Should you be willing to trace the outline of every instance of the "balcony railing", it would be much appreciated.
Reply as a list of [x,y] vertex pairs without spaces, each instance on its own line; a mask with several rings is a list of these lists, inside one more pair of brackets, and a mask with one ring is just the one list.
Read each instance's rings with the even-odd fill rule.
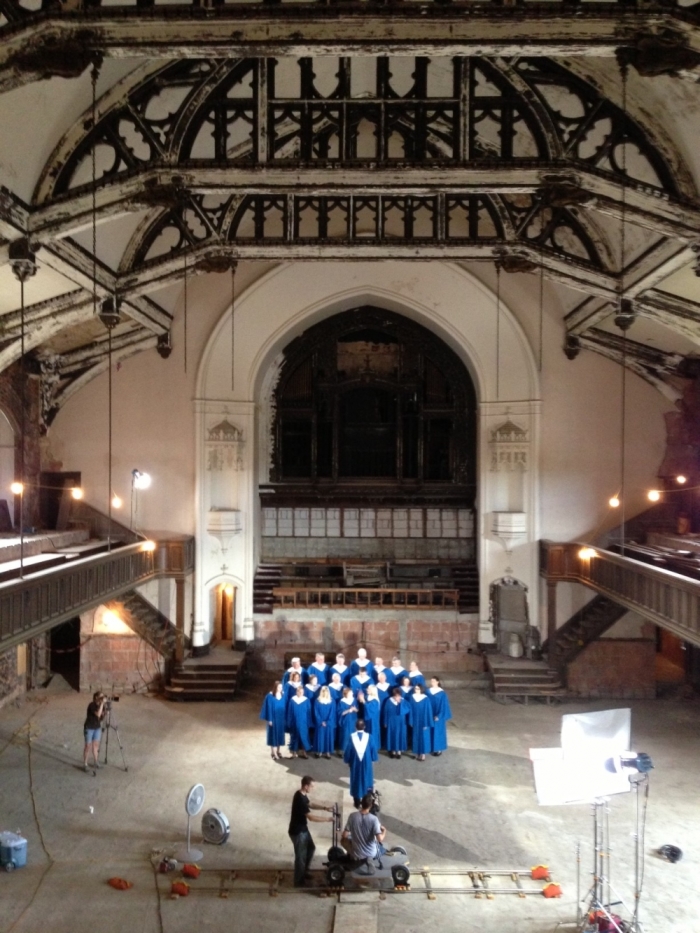
[[[700,582],[670,571],[642,563],[633,559],[579,543],[559,543],[540,541],[540,573],[550,582],[578,582],[606,596],[687,641],[700,646]],[[590,556],[581,556],[584,549],[588,550]]]
[[157,576],[181,577],[191,573],[194,567],[194,539],[190,537],[177,536],[160,539],[155,550],[145,550],[143,542],[127,545],[95,556],[71,561],[63,566],[32,574],[24,578],[0,584],[0,653],[44,632],[56,625]]
[[457,609],[459,593],[456,589],[398,589],[358,588],[287,588],[279,587],[273,589],[273,597],[275,604],[285,608],[294,608],[315,609],[320,608],[345,609],[419,609],[424,610]]

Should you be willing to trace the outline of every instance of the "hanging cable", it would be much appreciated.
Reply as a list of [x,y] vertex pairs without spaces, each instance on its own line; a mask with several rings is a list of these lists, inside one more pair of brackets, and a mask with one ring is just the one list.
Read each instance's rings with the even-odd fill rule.
[[237,263],[234,259],[231,263],[231,386],[232,392],[235,388],[235,321],[234,314],[235,308],[234,304],[235,300],[235,276]]
[[96,126],[97,120],[96,93],[97,81],[99,73],[99,65],[97,61],[93,65],[91,72],[92,105],[91,109],[93,141],[91,152],[92,184],[91,188],[92,210],[92,274],[93,296],[93,315],[97,315],[97,260],[96,253],[97,249],[96,216],[97,209],[96,198],[96,145],[97,139]]
[[187,347],[188,305],[188,278],[187,257],[186,252],[183,258],[184,264],[184,281],[183,292],[184,314],[184,336],[183,340],[184,350],[184,372],[187,373]]
[[543,315],[544,293],[544,264],[543,245],[540,243],[540,265],[539,288],[539,323],[538,346],[538,371],[541,372],[543,364]]
[[620,470],[620,498],[621,507],[620,540],[621,554],[624,555],[626,514],[625,488],[626,452],[626,379],[627,357],[627,331],[633,322],[634,314],[631,304],[625,298],[626,234],[626,187],[627,167],[626,144],[627,106],[627,86],[628,66],[625,61],[620,61],[622,83],[621,98],[623,115],[622,148],[620,163],[622,177],[621,196],[621,215],[618,302],[618,313],[615,320],[622,332],[621,419]]
[[500,327],[501,309],[500,286],[501,264],[500,257],[496,261],[496,271],[497,275],[496,290],[496,400],[500,399]]
[[108,328],[108,333],[108,537],[107,550],[111,551],[112,511],[112,452],[113,430],[112,420],[113,416],[113,406],[112,363],[112,328]]

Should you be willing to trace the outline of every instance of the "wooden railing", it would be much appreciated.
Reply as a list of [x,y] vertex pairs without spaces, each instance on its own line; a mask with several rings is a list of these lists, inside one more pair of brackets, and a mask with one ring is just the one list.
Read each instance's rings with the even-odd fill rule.
[[[579,543],[558,543],[540,541],[540,573],[549,583],[564,582],[578,582],[606,596],[687,641],[700,646],[700,582],[670,571],[642,563],[627,557]],[[585,548],[591,556],[585,556]]]
[[194,538],[177,536],[158,540],[156,550],[145,550],[143,541],[121,547],[95,556],[71,561],[65,565],[29,575],[22,579],[0,584],[0,653],[5,651],[63,622],[156,576],[183,577],[194,570]]
[[293,588],[279,587],[273,589],[273,597],[276,604],[288,608],[306,608],[389,609],[413,609],[432,610],[457,608],[459,592],[454,589],[343,588],[339,587],[331,588],[314,587],[310,588]]

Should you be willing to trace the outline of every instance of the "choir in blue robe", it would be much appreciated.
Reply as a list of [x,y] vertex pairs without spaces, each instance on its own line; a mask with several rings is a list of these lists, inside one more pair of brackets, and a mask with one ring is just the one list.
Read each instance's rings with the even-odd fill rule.
[[313,706],[315,701],[318,696],[320,689],[320,685],[314,685],[307,683],[304,689],[304,693],[306,697],[310,700]]
[[312,662],[306,670],[307,678],[313,675],[317,676],[319,686],[324,686],[331,680],[331,672],[329,666],[325,663],[318,667],[316,662]]
[[408,712],[408,704],[402,697],[398,702],[394,702],[397,698],[391,697],[384,705],[382,712],[382,720],[386,731],[385,740],[385,748],[392,753],[399,753],[405,751],[407,747],[407,733],[406,724]]
[[381,734],[380,721],[381,705],[379,699],[370,698],[366,698],[364,705],[364,718],[366,730],[370,735],[373,747],[378,752],[381,746]]
[[360,691],[366,691],[367,687],[375,683],[370,676],[359,674],[351,678],[350,682],[350,686],[356,697]]
[[293,752],[310,749],[311,743],[309,732],[311,709],[311,704],[307,697],[295,697],[290,700],[287,710],[287,729],[290,735],[289,749]]
[[287,708],[292,697],[296,696],[296,692],[298,687],[303,685],[298,682],[288,681],[285,686],[285,700]]
[[439,687],[433,688],[428,689],[428,696],[431,703],[434,721],[433,730],[433,752],[435,753],[444,751],[448,748],[446,724],[452,717],[451,711],[447,695],[443,689]]
[[332,677],[333,673],[338,673],[344,686],[349,686],[349,683],[351,675],[350,667],[349,666],[336,663],[331,667],[330,671],[329,682]]
[[408,672],[400,665],[397,667],[393,667],[387,668],[385,672],[387,677],[387,681],[393,686],[401,686],[404,677],[408,676]]
[[412,728],[412,752],[417,755],[424,755],[432,753],[432,734],[433,720],[432,705],[428,697],[422,694],[413,694],[409,702],[409,721]]
[[356,658],[350,665],[350,674],[351,678],[357,675],[362,669],[371,677],[374,669],[372,662],[367,659]]
[[283,685],[286,686],[289,681],[292,674],[296,672],[300,674],[300,681],[302,686],[306,683],[307,677],[306,671],[303,667],[296,668],[290,667],[284,672],[282,680]]
[[409,671],[408,676],[411,682],[411,686],[415,687],[418,683],[423,687],[424,691],[426,687],[426,682],[424,676],[420,671],[416,670],[417,671]]
[[350,737],[345,749],[344,760],[350,767],[350,792],[356,803],[369,791],[373,789],[374,782],[373,775],[373,763],[378,757],[370,736],[367,732],[353,732]]
[[342,697],[342,693],[345,685],[341,683],[337,684],[337,685],[332,682],[328,684],[329,690],[334,701],[337,704]]
[[337,723],[338,727],[336,735],[336,744],[339,749],[344,750],[350,736],[355,730],[357,719],[357,705],[354,698],[342,698],[337,705]]
[[319,698],[314,705],[313,711],[315,727],[313,746],[313,751],[318,754],[331,754],[335,747],[336,717],[336,709],[334,701],[322,702]]
[[372,675],[375,684],[378,683],[379,674],[383,672],[387,677],[387,683],[390,679],[390,669],[387,667],[382,665],[381,668],[374,664]]
[[270,692],[265,697],[260,715],[260,719],[267,721],[267,735],[266,744],[271,747],[278,748],[285,744],[286,706],[286,701],[283,693],[279,700],[274,693]]

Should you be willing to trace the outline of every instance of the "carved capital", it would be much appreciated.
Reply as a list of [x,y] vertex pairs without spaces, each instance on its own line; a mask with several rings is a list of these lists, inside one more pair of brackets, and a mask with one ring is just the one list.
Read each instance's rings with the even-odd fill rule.
[[73,31],[46,35],[30,40],[10,58],[10,64],[16,71],[37,73],[47,78],[52,77],[74,78],[80,76],[89,65],[93,64],[102,57],[93,50],[100,42],[99,32],[91,29],[78,29]]
[[669,32],[664,35],[639,35],[634,38],[631,45],[617,49],[617,58],[621,68],[632,65],[641,76],[652,77],[663,75],[675,76],[681,71],[694,69],[700,65],[700,54],[686,46],[682,37]]

